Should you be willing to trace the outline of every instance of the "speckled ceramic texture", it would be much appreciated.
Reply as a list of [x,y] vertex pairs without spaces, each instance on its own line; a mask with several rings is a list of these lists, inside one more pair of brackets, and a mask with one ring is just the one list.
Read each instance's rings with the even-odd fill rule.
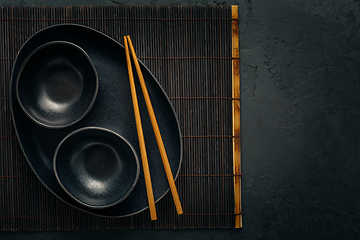
[[81,204],[87,207],[98,209],[111,207],[123,201],[131,192],[135,186],[138,180],[140,169],[138,157],[134,149],[128,141],[114,132],[107,129],[96,127],[86,127],[74,131],[68,135],[61,141],[56,149],[54,156],[54,169],[56,177],[59,183],[68,194]]

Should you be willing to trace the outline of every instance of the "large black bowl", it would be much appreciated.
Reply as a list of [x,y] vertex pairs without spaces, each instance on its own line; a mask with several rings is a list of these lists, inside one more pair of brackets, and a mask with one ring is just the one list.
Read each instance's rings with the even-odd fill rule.
[[115,132],[103,128],[95,127],[85,127],[71,133],[62,140],[56,150],[54,156],[54,168],[55,174],[60,184],[68,194],[80,203],[87,207],[96,208],[104,208],[112,206],[119,203],[127,197],[133,189],[138,180],[140,169],[137,154],[129,142]]
[[90,110],[95,100],[98,89],[98,76],[95,67],[86,52],[78,46],[72,43],[64,41],[53,41],[44,44],[37,48],[31,53],[23,64],[17,79],[16,89],[18,101],[25,112],[33,121],[44,127],[53,128],[60,128],[69,126],[81,120]]

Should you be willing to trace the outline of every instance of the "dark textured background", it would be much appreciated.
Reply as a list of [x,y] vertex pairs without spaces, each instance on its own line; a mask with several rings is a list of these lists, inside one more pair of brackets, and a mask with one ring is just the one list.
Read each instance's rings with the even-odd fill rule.
[[360,239],[360,126],[359,122],[360,112],[360,31],[359,0],[256,0],[231,1],[173,0],[147,0],[121,1],[92,0],[88,1],[72,0],[0,1],[0,6],[13,6],[114,5],[230,5],[235,4],[239,5],[240,33],[242,160],[243,183],[242,188],[243,230],[133,230],[54,232],[0,232],[0,239],[106,239],[222,239]]

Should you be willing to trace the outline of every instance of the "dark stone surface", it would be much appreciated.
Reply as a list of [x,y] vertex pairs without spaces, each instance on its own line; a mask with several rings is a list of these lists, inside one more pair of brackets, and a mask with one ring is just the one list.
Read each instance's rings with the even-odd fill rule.
[[241,234],[248,239],[360,239],[359,190],[360,156],[359,119],[360,115],[359,62],[359,3],[351,1],[249,1],[242,8],[246,7],[246,14],[241,14],[240,26],[241,32],[242,120],[243,194],[244,228]]
[[359,239],[360,235],[360,97],[360,30],[360,0],[282,0],[234,1],[192,0],[182,1],[178,0],[88,1],[75,0],[71,1],[32,1],[19,0],[15,1],[0,1],[1,6],[20,5],[155,5],[239,5],[241,58],[241,98],[242,162],[243,184],[242,188],[243,210],[243,230],[141,230],[50,232],[34,232],[0,233],[0,239],[77,239],[81,238],[96,239],[100,238],[113,239],[248,239]]

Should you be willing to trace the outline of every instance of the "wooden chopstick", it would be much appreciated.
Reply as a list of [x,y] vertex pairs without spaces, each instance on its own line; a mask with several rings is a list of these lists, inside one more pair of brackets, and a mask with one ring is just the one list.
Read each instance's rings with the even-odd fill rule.
[[151,220],[156,220],[157,218],[154,199],[152,186],[149,168],[146,150],[143,132],[138,103],[135,85],[133,74],[129,52],[127,40],[126,36],[124,36],[124,41],[126,56],[131,91],[133,105],[135,117],[138,136],[143,169],[145,181],[148,200],[150,212]]
[[158,124],[155,115],[149,95],[147,89],[135,52],[132,42],[129,35],[127,36],[129,45],[135,65],[140,83],[146,104],[151,121],[156,138],[160,153],[162,159],[166,174],[174,201],[176,208],[178,214],[182,214],[183,212],[179,197],[170,166],[162,138],[160,132]]

